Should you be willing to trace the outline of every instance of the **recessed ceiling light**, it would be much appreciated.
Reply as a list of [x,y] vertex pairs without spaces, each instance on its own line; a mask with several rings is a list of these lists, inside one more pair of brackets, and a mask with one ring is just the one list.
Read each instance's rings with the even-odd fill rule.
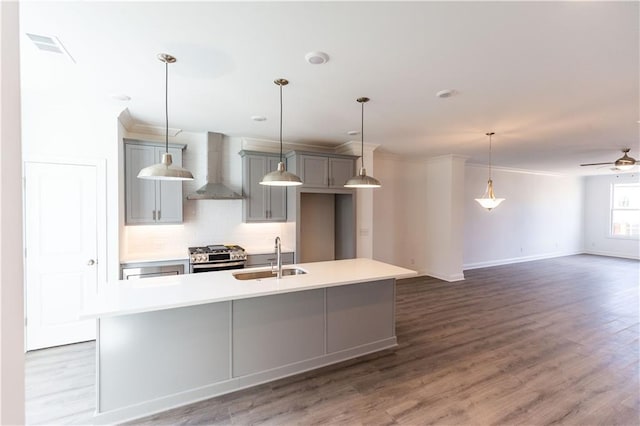
[[313,51],[315,52],[310,52],[305,55],[305,60],[309,63],[315,65],[323,64],[329,61],[329,55],[323,52],[317,51]]
[[446,90],[442,90],[436,93],[436,96],[440,98],[448,98],[458,93],[453,89],[444,89]]
[[118,94],[111,94],[110,97],[115,100],[122,101],[127,101],[131,100],[131,97],[125,94],[121,93],[116,93]]
[[262,122],[262,121],[266,121],[268,119],[264,116],[258,115],[255,115],[251,116],[251,118],[253,121]]
[[359,135],[360,133],[360,131],[355,130],[351,130],[346,133],[351,136]]

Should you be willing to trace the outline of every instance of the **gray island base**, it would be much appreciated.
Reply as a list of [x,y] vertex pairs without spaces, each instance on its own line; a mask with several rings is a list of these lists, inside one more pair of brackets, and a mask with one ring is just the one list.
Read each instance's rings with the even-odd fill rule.
[[256,385],[395,346],[395,278],[330,287],[314,289],[123,315],[102,317],[98,319],[97,372],[97,411],[93,421],[97,423],[121,422]]

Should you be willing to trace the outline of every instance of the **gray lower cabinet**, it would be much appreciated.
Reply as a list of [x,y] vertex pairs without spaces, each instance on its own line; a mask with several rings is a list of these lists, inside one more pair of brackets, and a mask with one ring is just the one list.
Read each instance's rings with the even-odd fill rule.
[[233,349],[233,377],[244,376],[324,355],[325,312],[324,299],[324,289],[318,289],[257,298],[250,298],[233,302]]
[[[141,179],[136,177],[142,168],[155,164],[160,163],[162,154],[166,152],[164,144],[149,142],[125,140],[125,224],[152,224],[183,223],[183,206],[182,181],[161,181]],[[169,150],[174,164],[182,166],[182,150],[184,146],[170,145]]]
[[231,377],[230,341],[229,337],[231,302],[224,302],[130,315],[118,316],[99,320],[99,358],[98,411],[107,411],[133,405],[226,380]]
[[[270,254],[260,254],[248,255],[247,258],[246,267],[252,267],[269,266],[276,265],[277,258],[275,252]],[[294,252],[281,252],[281,261],[283,265],[292,264],[294,263]]]
[[[113,424],[176,406],[216,396],[396,346],[394,314],[395,298],[395,279],[377,281],[279,294],[103,318],[98,319],[97,391],[98,395],[97,424]],[[215,274],[211,274],[211,285],[215,285]]]
[[245,197],[243,200],[243,218],[244,222],[283,222],[287,220],[286,207],[286,188],[265,186],[259,183],[262,179],[264,175],[272,171],[276,170],[279,162],[279,155],[252,151],[241,151],[243,171],[243,192]]
[[322,154],[307,152],[294,151],[288,154],[288,158],[292,160],[292,166],[290,171],[296,172],[303,182],[302,188],[321,188],[344,189],[344,183],[355,174],[355,162],[356,156],[332,154]]

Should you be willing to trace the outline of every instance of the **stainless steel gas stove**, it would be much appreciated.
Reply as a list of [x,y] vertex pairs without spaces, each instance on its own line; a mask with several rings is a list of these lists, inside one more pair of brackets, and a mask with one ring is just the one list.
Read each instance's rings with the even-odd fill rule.
[[190,272],[194,273],[234,269],[240,269],[245,267],[247,256],[245,251],[241,246],[231,244],[227,245],[217,244],[219,245],[210,245],[202,247],[189,247]]

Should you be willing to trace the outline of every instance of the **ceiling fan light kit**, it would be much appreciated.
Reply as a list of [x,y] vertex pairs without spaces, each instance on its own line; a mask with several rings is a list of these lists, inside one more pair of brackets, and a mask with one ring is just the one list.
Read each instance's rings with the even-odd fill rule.
[[162,156],[161,162],[141,169],[137,176],[140,179],[177,181],[184,180],[193,180],[194,178],[191,172],[172,163],[172,156],[168,151],[168,64],[176,62],[176,58],[166,53],[158,54],[158,59],[165,63],[165,148],[165,152]]
[[282,88],[289,83],[288,80],[280,78],[273,82],[280,87],[280,160],[276,170],[265,175],[260,183],[261,185],[272,186],[298,186],[303,184],[302,180],[295,174],[287,172],[283,158],[282,124]]
[[377,188],[381,187],[381,183],[378,180],[371,176],[367,176],[365,167],[364,166],[364,147],[363,142],[364,124],[364,103],[368,102],[370,99],[366,97],[361,97],[356,100],[361,104],[361,129],[360,133],[361,137],[361,167],[358,174],[350,178],[343,186],[347,188]]
[[491,175],[491,170],[492,164],[491,157],[492,149],[491,145],[492,137],[495,133],[493,132],[489,132],[485,134],[489,137],[489,177],[486,190],[482,197],[475,199],[482,207],[490,211],[500,205],[505,199],[503,198],[496,198],[493,188],[493,183]]
[[580,164],[580,166],[585,166],[608,165],[613,165],[615,166],[612,170],[626,171],[631,169],[637,164],[637,160],[629,156],[630,149],[627,148],[622,149],[623,155],[622,157],[618,159],[614,162],[590,163],[584,164]]

